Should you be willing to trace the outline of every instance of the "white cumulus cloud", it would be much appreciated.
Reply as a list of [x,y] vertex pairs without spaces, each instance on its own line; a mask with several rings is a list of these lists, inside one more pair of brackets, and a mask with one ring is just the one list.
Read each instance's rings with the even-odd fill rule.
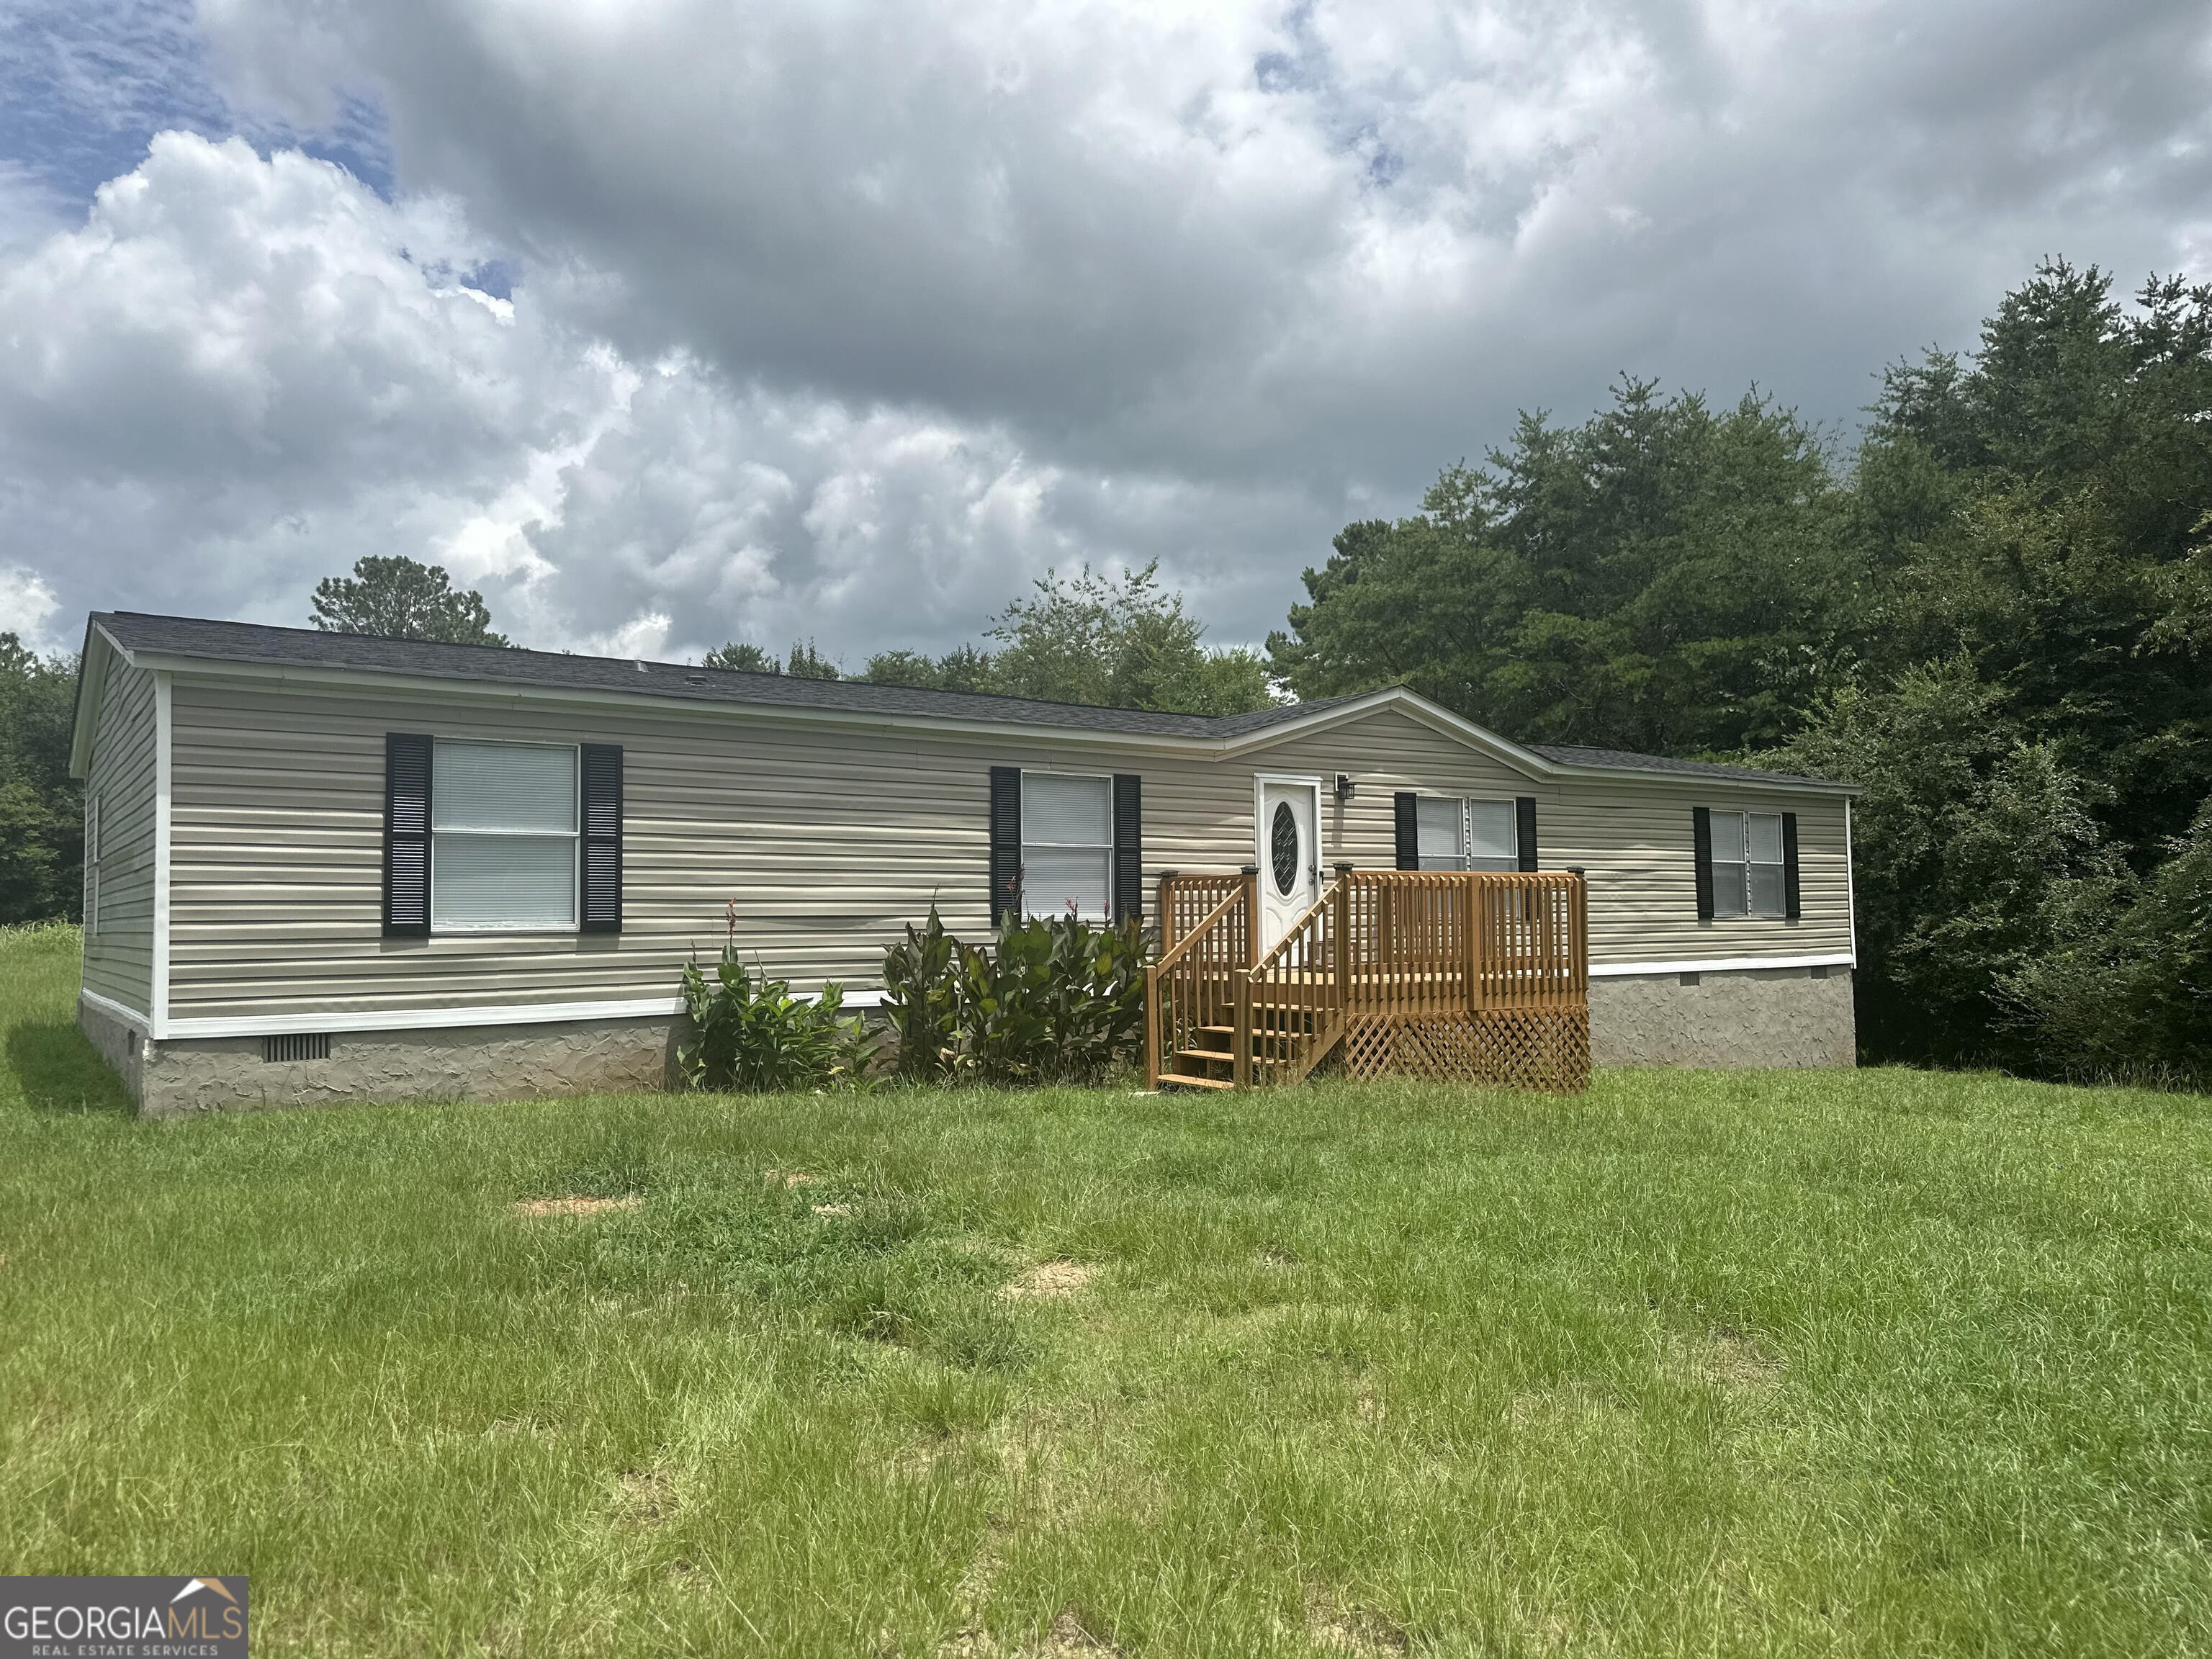
[[[1347,519],[1406,511],[1439,467],[1501,440],[1521,407],[1578,419],[1623,370],[1732,396],[1753,380],[1818,419],[1849,424],[1884,362],[1930,343],[1970,345],[1977,320],[2045,253],[2139,274],[2205,264],[2212,173],[2212,21],[2198,0],[2091,8],[2065,0],[1232,0],[1213,6],[682,0],[198,0],[190,50],[221,78],[187,124],[261,133],[374,132],[378,189],[306,155],[168,133],[75,220],[22,173],[0,179],[0,532],[67,613],[110,603],[299,622],[313,581],[372,551],[443,560],[529,642],[684,653],[736,635],[777,647],[801,637],[851,664],[890,644],[939,648],[966,636],[1046,566],[1161,560],[1224,639],[1257,639]],[[134,112],[162,76],[136,70]]]
[[1141,550],[1056,522],[1060,471],[1030,466],[1004,429],[968,427],[935,413],[762,391],[679,352],[640,366],[522,287],[501,299],[468,285],[490,250],[448,197],[380,198],[331,163],[172,132],[158,138],[143,166],[103,188],[82,228],[54,234],[1,264],[0,437],[8,478],[0,517],[14,545],[69,549],[21,592],[51,606],[178,609],[301,624],[313,582],[367,554],[398,552],[438,562],[487,592],[502,622],[532,644],[694,653],[738,635],[781,644],[806,635],[859,661],[848,642],[939,644],[959,636],[1046,564]]

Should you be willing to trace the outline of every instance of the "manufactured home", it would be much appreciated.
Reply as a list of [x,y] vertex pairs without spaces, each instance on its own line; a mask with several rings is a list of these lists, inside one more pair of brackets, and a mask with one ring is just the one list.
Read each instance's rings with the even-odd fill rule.
[[1586,916],[1588,1048],[1598,1065],[1844,1066],[1854,1060],[1850,786],[1665,757],[1510,741],[1401,688],[1224,718],[1148,713],[501,648],[448,645],[129,613],[95,613],[87,629],[71,765],[87,786],[82,1026],[149,1114],[344,1099],[484,1098],[664,1085],[680,1030],[679,970],[733,938],[767,969],[808,988],[836,981],[857,1006],[875,1001],[884,946],[935,904],[953,932],[981,939],[1006,912],[1146,917],[1173,884],[1241,874],[1254,895],[1254,948],[1273,945],[1345,872],[1574,872]]

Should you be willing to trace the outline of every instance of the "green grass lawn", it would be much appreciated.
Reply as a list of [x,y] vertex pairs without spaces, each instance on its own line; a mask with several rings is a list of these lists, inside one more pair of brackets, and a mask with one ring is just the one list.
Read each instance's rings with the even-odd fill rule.
[[[1566,1101],[1432,1087],[1324,1087],[1230,1098],[891,1091],[859,1097],[617,1097],[520,1105],[334,1109],[173,1123],[140,1123],[70,1025],[77,939],[60,931],[0,939],[0,1571],[250,1573],[260,1653],[1549,1654],[2212,1652],[2212,1119],[2206,1099],[1886,1071],[1846,1075],[1614,1073]],[[521,1213],[518,1200],[626,1200],[586,1215]]]

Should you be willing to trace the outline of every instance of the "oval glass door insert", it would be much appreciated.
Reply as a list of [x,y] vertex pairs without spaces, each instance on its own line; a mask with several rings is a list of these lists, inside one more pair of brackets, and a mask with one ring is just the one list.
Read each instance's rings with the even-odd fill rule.
[[1299,835],[1295,812],[1288,801],[1279,802],[1272,819],[1270,836],[1272,872],[1279,894],[1286,897],[1292,894],[1297,883],[1299,860]]

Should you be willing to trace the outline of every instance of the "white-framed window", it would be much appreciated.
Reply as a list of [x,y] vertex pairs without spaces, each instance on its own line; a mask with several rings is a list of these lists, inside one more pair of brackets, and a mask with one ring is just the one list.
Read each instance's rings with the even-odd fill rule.
[[101,795],[97,792],[87,793],[83,866],[84,869],[84,927],[88,937],[97,933],[100,921]]
[[1416,802],[1418,866],[1423,870],[1517,871],[1520,864],[1517,811],[1515,800],[1421,797]]
[[1072,913],[1094,921],[1110,921],[1113,872],[1112,778],[1024,771],[1022,777],[1022,896],[1024,917],[1056,917]]
[[430,904],[433,931],[574,931],[577,925],[579,874],[579,766],[575,746],[440,740],[434,745]]
[[1715,917],[1781,917],[1786,915],[1783,822],[1781,814],[1714,810],[1711,814]]

